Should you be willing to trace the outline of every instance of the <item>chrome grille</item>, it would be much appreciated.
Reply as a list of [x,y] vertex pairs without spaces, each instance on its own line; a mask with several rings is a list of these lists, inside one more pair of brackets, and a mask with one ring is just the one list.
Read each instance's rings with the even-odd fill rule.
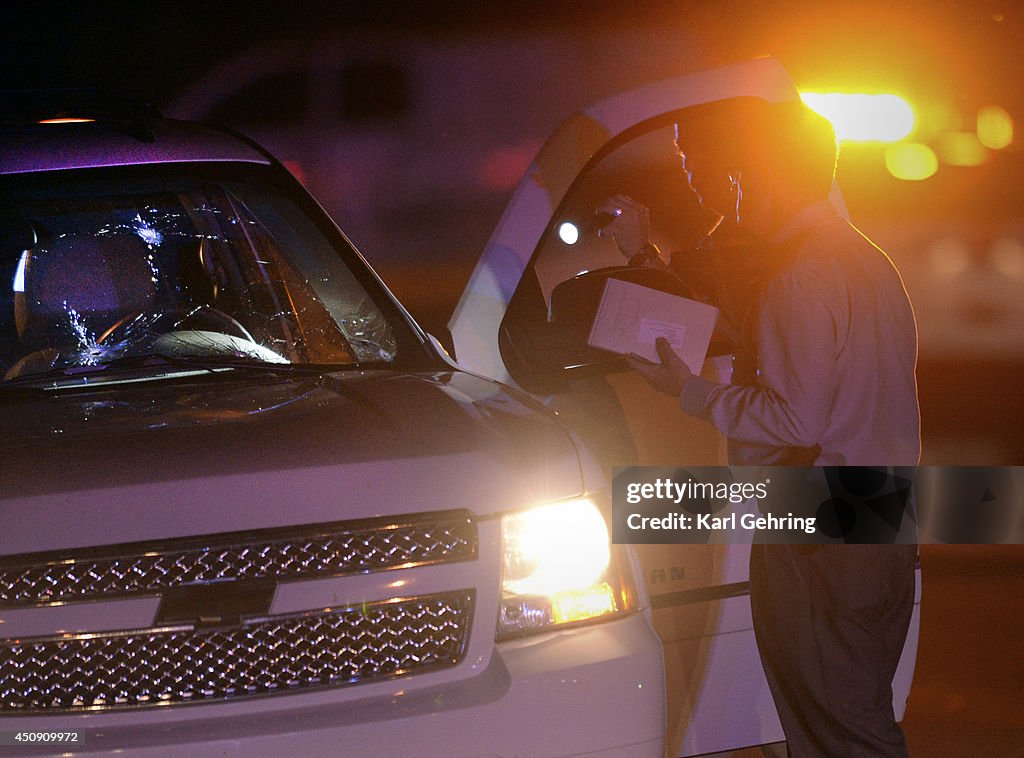
[[472,589],[435,596],[377,603],[353,608],[272,617],[225,629],[176,629],[131,631],[105,634],[11,640],[0,643],[0,713],[91,710],[176,704],[294,692],[359,683],[405,673],[417,673],[457,664],[463,657],[471,624],[474,598]]
[[57,554],[34,554],[0,558],[0,608],[159,593],[171,587],[232,579],[273,579],[281,581],[373,571],[404,566],[474,559],[477,545],[475,524],[466,511],[446,511],[399,519],[378,519],[319,525],[309,527],[214,535],[169,543],[137,543]]

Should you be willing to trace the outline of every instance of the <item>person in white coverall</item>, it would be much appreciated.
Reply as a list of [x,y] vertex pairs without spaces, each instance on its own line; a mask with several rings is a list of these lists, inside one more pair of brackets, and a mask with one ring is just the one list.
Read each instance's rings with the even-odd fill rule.
[[[677,126],[677,145],[687,181],[703,206],[726,218],[752,244],[758,263],[756,295],[742,325],[732,384],[719,384],[694,375],[664,339],[656,344],[661,363],[630,362],[656,389],[679,398],[680,411],[708,421],[727,437],[731,465],[916,466],[920,456],[920,422],[915,374],[917,342],[914,314],[899,274],[886,254],[837,214],[828,199],[838,154],[831,124],[798,102],[771,104],[755,98],[738,98],[691,109]],[[916,544],[799,545],[754,544],[751,557],[751,603],[758,648],[792,756],[905,756],[905,740],[893,714],[891,685],[908,630],[914,601]],[[664,266],[661,252],[650,243],[647,209],[620,195],[599,209],[616,217],[601,233],[614,239],[621,252],[635,264]]]

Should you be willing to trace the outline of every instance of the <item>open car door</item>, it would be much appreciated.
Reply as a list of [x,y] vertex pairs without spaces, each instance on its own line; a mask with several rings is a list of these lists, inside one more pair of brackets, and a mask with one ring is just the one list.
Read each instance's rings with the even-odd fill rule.
[[[655,392],[617,356],[587,346],[587,337],[606,280],[619,279],[678,294],[701,296],[713,278],[697,246],[716,221],[691,196],[673,144],[673,126],[692,106],[732,97],[753,96],[776,102],[799,96],[786,71],[773,59],[760,59],[651,85],[610,98],[570,117],[545,144],[522,180],[474,272],[449,324],[458,362],[468,369],[522,387],[556,410],[579,432],[611,478],[612,466],[694,466],[726,464],[724,439],[711,426],[682,414],[674,399]],[[727,751],[784,739],[759,660],[750,615],[748,573],[749,545],[735,544],[636,545],[644,571],[654,623],[665,645],[669,755],[683,756]],[[612,240],[599,237],[593,228],[594,208],[616,193],[628,195],[651,209],[651,238],[662,251],[673,251],[674,272],[628,267]],[[894,707],[899,718],[905,709],[917,646],[918,607],[894,686]],[[702,374],[728,382],[731,347],[726,329],[712,343]],[[741,278],[743,254],[729,255],[728,244],[713,257],[737,263],[732,274]],[[735,318],[744,302],[720,303],[725,321]]]

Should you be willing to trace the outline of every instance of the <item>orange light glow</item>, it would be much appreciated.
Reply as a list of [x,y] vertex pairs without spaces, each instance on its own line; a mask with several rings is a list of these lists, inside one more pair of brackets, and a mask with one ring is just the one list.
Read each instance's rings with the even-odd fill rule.
[[1009,277],[1024,278],[1024,243],[1017,239],[1010,237],[1001,237],[992,243],[989,253],[993,267],[1002,274]]
[[932,149],[925,145],[917,143],[902,143],[888,146],[885,155],[885,163],[888,170],[894,177],[905,180],[916,181],[924,180],[936,173],[938,169],[938,158]]
[[95,121],[95,119],[85,118],[63,117],[65,118],[57,118],[40,120],[38,124],[58,124],[81,123],[91,123]]
[[1003,108],[996,106],[987,106],[979,110],[977,118],[977,137],[983,145],[992,149],[1001,149],[1011,145],[1013,138],[1013,120],[1009,113]]
[[905,99],[893,94],[867,94],[804,92],[801,97],[808,107],[822,115],[832,123],[838,141],[877,142],[897,142],[911,133],[915,125],[914,111]]
[[950,165],[963,166],[980,166],[989,158],[989,152],[973,132],[947,132],[940,136],[938,147],[939,154],[943,162]]
[[614,592],[607,583],[600,583],[584,589],[557,592],[552,600],[552,613],[556,623],[561,623],[588,619],[615,612]]

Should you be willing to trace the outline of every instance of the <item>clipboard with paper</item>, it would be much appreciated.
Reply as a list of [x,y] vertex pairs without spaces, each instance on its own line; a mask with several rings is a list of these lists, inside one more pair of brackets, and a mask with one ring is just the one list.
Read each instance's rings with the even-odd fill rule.
[[694,373],[699,374],[704,362],[719,312],[716,307],[694,300],[618,279],[608,279],[590,331],[588,342],[590,346],[622,354],[634,353],[654,362],[660,362],[654,343],[657,338],[664,337]]

